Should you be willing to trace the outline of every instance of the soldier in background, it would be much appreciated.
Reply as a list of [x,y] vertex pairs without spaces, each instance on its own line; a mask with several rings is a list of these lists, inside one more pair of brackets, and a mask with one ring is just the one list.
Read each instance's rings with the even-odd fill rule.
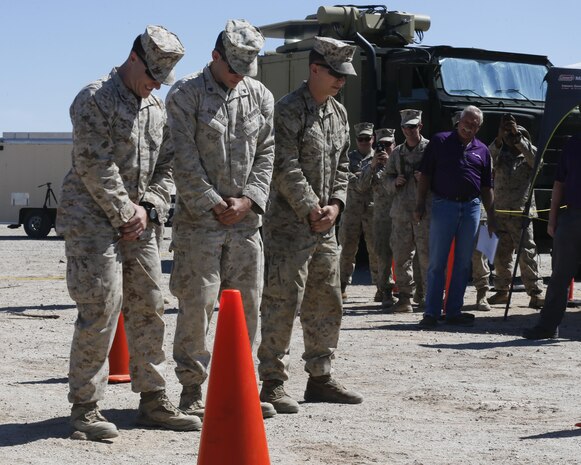
[[395,146],[395,129],[384,128],[376,130],[376,146],[374,155],[370,164],[363,169],[360,181],[361,189],[367,189],[371,187],[373,194],[374,207],[373,226],[378,265],[377,280],[378,289],[382,291],[382,307],[387,309],[393,306],[397,301],[393,293],[394,282],[392,276],[392,266],[393,256],[390,244],[390,238],[392,231],[392,222],[390,214],[393,198],[393,194],[387,191],[381,179],[382,173]]
[[347,76],[356,74],[352,62],[355,47],[331,38],[314,37],[314,47],[309,56],[309,78],[300,87],[276,102],[274,122],[276,138],[275,159],[269,206],[263,228],[267,266],[264,295],[261,310],[262,339],[258,352],[260,377],[263,381],[260,400],[272,403],[278,413],[297,413],[300,405],[283,389],[289,375],[290,347],[293,324],[299,311],[303,330],[305,370],[310,374],[304,396],[306,402],[360,403],[363,399],[360,394],[348,390],[333,378],[331,365],[338,342],[343,312],[339,270],[339,251],[335,235],[335,222],[346,201],[348,178],[349,127],[346,110],[334,97],[345,84]]
[[175,430],[200,430],[201,420],[185,415],[172,405],[165,392],[163,339],[165,327],[163,319],[164,303],[161,291],[162,272],[155,225],[163,222],[168,213],[172,186],[171,165],[173,155],[163,102],[152,94],[152,90],[174,81],[173,68],[185,52],[177,36],[159,26],[148,26],[143,34],[136,38],[127,60],[107,76],[88,85],[76,97],[70,109],[73,131],[72,168],[64,179],[57,220],[57,231],[64,236],[67,259],[67,284],[71,298],[77,303],[78,313],[71,349],[68,400],[72,402],[71,425],[91,440],[109,439],[119,435],[116,426],[101,415],[96,402],[103,399],[108,377],[107,357],[114,338],[120,310],[123,311],[130,356],[130,372],[133,391],[141,394],[137,420],[139,424],[163,427]]
[[[183,387],[179,407],[188,414],[204,416],[201,385],[205,381],[210,360],[207,338],[208,328],[221,288],[233,287],[241,292],[250,344],[254,342],[262,293],[264,269],[263,248],[259,230],[268,198],[274,155],[273,119],[274,101],[271,92],[260,82],[250,77],[257,74],[257,56],[264,42],[262,34],[245,20],[229,20],[216,40],[211,63],[202,70],[178,81],[167,96],[169,122],[175,147],[175,177],[177,192],[177,203],[173,223],[172,248],[174,252],[174,264],[169,287],[179,301],[174,347],[176,374]],[[269,403],[262,403],[263,417],[267,418],[277,414]]]
[[[387,162],[386,167],[382,175],[383,183],[389,195],[394,197],[390,213],[392,220],[391,245],[395,262],[396,285],[399,292],[399,300],[392,310],[396,312],[412,312],[411,298],[415,289],[413,268],[414,256],[418,255],[420,281],[422,290],[426,288],[427,274],[429,259],[429,207],[419,223],[414,220],[413,215],[416,203],[417,182],[420,176],[419,168],[425,148],[429,141],[421,135],[422,124],[421,119],[421,111],[412,109],[401,110],[401,127],[405,137],[405,142],[395,147]],[[430,205],[429,198],[426,205]]]
[[[360,185],[359,180],[363,169],[372,162],[374,151],[372,147],[374,140],[372,123],[363,122],[354,125],[358,149],[349,152],[349,166],[350,174],[346,205],[341,217],[339,232],[339,242],[341,249],[340,269],[341,275],[341,288],[343,300],[347,297],[346,288],[350,282],[355,266],[355,262],[361,235],[364,234],[369,260],[369,266],[373,284],[376,284],[377,272],[377,262],[373,232],[373,196],[371,188],[364,188]],[[382,290],[378,287],[374,299],[377,303],[382,301]]]
[[[536,153],[536,147],[532,145],[528,131],[523,127],[518,125],[513,115],[505,114],[501,119],[497,136],[489,146],[494,168],[496,210],[502,211],[523,212],[532,179]],[[518,214],[501,214],[497,215],[499,240],[494,262],[495,268],[495,275],[494,285],[497,292],[489,300],[489,304],[505,304],[508,300],[508,291],[511,282],[514,263],[513,255],[520,242],[522,227],[522,217]],[[519,261],[521,276],[527,293],[530,297],[529,308],[541,308],[545,300],[541,297],[543,290],[543,281],[538,269],[536,249],[533,234],[533,226],[531,221],[523,234],[523,246]],[[531,203],[532,216],[537,217],[534,196]]]

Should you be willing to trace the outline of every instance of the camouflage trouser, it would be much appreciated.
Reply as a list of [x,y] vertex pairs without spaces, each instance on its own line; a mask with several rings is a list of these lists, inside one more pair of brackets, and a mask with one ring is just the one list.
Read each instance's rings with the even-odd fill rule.
[[339,244],[341,245],[340,266],[340,275],[341,283],[349,284],[355,267],[355,260],[359,245],[361,234],[364,235],[369,261],[369,268],[371,273],[372,283],[376,285],[377,271],[378,266],[373,232],[373,209],[368,207],[367,211],[358,211],[350,210],[348,206],[342,215],[339,231]]
[[236,289],[241,292],[250,344],[253,344],[257,330],[258,312],[262,292],[264,261],[262,243],[258,230],[210,230],[202,228],[183,232],[178,225],[174,224],[172,247],[174,251],[174,263],[170,280],[170,291],[179,299],[179,312],[177,318],[173,354],[176,364],[176,375],[182,385],[187,386],[203,383],[207,377],[207,370],[211,355],[206,335],[221,289]]
[[289,376],[289,350],[294,320],[299,312],[302,325],[305,351],[302,356],[306,363],[305,370],[313,376],[321,376],[331,373],[331,364],[338,341],[343,311],[339,277],[339,254],[336,240],[334,235],[324,237],[312,234],[308,237],[302,237],[293,242],[291,251],[282,244],[266,244],[266,278],[264,294],[261,309],[261,331],[262,339],[258,351],[259,365],[258,370],[261,380],[276,379],[286,381]]
[[472,280],[474,287],[478,290],[484,289],[487,293],[489,289],[489,284],[490,270],[487,258],[479,251],[475,249],[472,258]]
[[[496,275],[494,282],[496,291],[504,291],[509,289],[511,280],[514,263],[513,253],[518,247],[521,235],[521,228],[522,222],[521,218],[498,215],[497,219],[499,240],[494,263]],[[523,246],[519,261],[520,272],[527,294],[531,295],[541,293],[543,283],[541,275],[539,273],[536,258],[536,245],[533,238],[533,227],[531,222],[526,229],[523,238]]]
[[389,210],[385,209],[383,212],[379,212],[376,206],[374,217],[374,226],[375,248],[377,255],[378,268],[376,285],[378,290],[385,292],[391,292],[393,288],[394,284],[392,276],[392,266],[393,256],[390,244],[390,238],[392,230],[392,222],[389,214]]
[[[393,218],[392,231],[390,240],[395,262],[395,267],[396,285],[401,295],[411,296],[416,287],[415,277],[419,275],[421,282],[416,284],[420,293],[427,288],[427,270],[429,262],[429,218],[425,218],[418,224],[412,221]],[[416,263],[419,263],[419,270],[415,270]],[[417,261],[413,259],[417,256]]]
[[123,308],[125,328],[130,356],[130,374],[133,392],[149,392],[164,389],[165,354],[163,348],[165,325],[163,320],[164,304],[160,284],[162,280],[161,263],[156,238],[153,234],[149,239],[137,241],[119,241],[106,247],[102,253],[80,253],[73,243],[67,240],[67,281],[70,297],[77,302],[78,314],[71,349],[69,380],[70,390],[68,398],[71,403],[88,403],[102,400],[108,379],[108,353],[113,341],[120,312]]

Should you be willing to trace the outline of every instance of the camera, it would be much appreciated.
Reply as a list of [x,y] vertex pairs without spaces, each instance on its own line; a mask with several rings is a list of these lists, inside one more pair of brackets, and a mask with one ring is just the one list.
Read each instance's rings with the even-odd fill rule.
[[390,142],[378,142],[376,145],[376,151],[379,152],[387,152],[387,151],[392,145],[392,143]]

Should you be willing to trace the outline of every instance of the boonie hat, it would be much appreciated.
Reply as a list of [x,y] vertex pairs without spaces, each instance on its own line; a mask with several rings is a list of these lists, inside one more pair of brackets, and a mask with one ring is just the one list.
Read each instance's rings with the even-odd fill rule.
[[173,69],[177,63],[183,56],[185,52],[184,48],[177,36],[162,26],[148,25],[145,31],[141,36],[141,42],[145,55],[145,61],[148,68],[154,78],[159,82],[168,85],[175,83],[175,74]]
[[364,135],[367,135],[372,136],[374,127],[373,123],[366,122],[362,122],[354,125],[355,132],[357,137]]
[[376,138],[377,142],[388,142],[395,143],[395,129],[387,128],[376,129]]
[[341,41],[332,38],[315,36],[314,39],[314,50],[323,56],[327,64],[334,70],[339,73],[347,75],[357,75],[352,63],[353,56],[356,48]]
[[257,56],[264,44],[265,39],[261,32],[247,21],[243,19],[237,20],[228,20],[222,35],[222,40],[224,47],[227,61],[236,73],[246,76],[256,76],[257,72]]
[[414,109],[405,109],[400,111],[401,119],[401,125],[417,125],[421,123],[421,119],[422,111]]

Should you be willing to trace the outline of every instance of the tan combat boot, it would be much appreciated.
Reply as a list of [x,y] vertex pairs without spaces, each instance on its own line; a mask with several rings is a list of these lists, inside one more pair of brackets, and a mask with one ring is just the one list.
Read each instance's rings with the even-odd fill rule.
[[203,401],[201,385],[191,385],[189,386],[183,386],[182,391],[180,396],[179,409],[183,412],[189,415],[194,415],[203,419],[205,406]]
[[488,299],[488,303],[492,305],[501,304],[506,304],[508,301],[508,291],[497,291],[493,296]]
[[486,311],[491,311],[491,308],[486,296],[487,288],[477,289],[477,298],[476,300],[477,310],[488,312]]
[[138,410],[137,421],[138,425],[160,427],[176,431],[185,431],[200,430],[202,426],[201,420],[197,416],[187,415],[173,405],[169,400],[164,390],[145,393],[141,393],[141,398]]
[[540,309],[544,306],[545,300],[546,299],[542,298],[540,292],[539,294],[535,294],[531,295],[529,303],[529,307],[532,308],[536,309]]
[[76,430],[84,434],[88,440],[96,441],[114,438],[119,435],[118,430],[114,424],[107,421],[105,417],[100,413],[96,402],[84,404],[73,404],[71,411],[70,425]]
[[401,294],[398,301],[391,309],[392,312],[397,313],[413,312],[413,308],[410,300],[410,296]]
[[273,406],[277,413],[288,414],[297,413],[299,410],[299,406],[298,402],[288,395],[285,390],[283,381],[277,380],[264,380],[260,394],[260,400]]
[[392,291],[384,291],[383,293],[382,306],[384,308],[390,308],[395,304],[399,301],[398,300],[393,294]]
[[349,404],[360,404],[363,400],[362,395],[356,392],[348,390],[329,375],[316,377],[310,376],[308,380],[306,389],[304,395],[305,402],[323,402]]

